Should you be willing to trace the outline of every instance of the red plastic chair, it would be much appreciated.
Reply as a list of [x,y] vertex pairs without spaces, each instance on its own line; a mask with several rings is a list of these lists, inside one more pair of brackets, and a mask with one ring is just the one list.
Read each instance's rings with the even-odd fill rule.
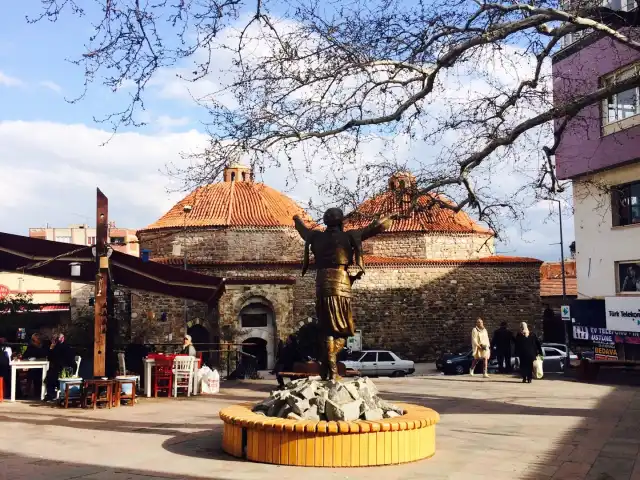
[[168,359],[156,358],[154,371],[155,375],[154,384],[154,397],[158,398],[158,391],[166,391],[168,397],[172,397],[173,379],[173,359]]

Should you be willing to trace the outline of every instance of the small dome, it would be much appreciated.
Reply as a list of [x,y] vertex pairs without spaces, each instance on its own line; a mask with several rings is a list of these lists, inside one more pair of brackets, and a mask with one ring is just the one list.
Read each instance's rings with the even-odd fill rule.
[[[435,197],[441,202],[452,203],[449,199],[441,195],[437,197],[429,195],[422,195],[416,198],[412,197],[417,180],[410,172],[398,172],[390,177],[388,184],[389,188],[383,193],[363,202],[355,211],[349,214],[345,223],[345,228],[350,229],[363,228],[380,215],[399,214],[399,218],[394,220],[388,232],[430,232],[453,233],[473,233],[494,234],[491,230],[476,222],[464,211],[455,212],[434,202]],[[412,209],[412,200],[416,206]]]
[[[293,216],[299,215],[307,222],[312,223],[306,212],[289,197],[262,183],[254,183],[251,171],[248,167],[234,164],[226,168],[223,174],[224,181],[198,188],[178,203],[167,213],[158,220],[141,231],[175,228],[198,227],[294,227]],[[185,211],[187,206],[191,207],[191,211]]]

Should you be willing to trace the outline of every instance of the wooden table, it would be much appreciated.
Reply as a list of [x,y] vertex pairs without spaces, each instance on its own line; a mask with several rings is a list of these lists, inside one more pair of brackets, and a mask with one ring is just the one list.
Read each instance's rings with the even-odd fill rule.
[[38,368],[43,369],[42,380],[43,380],[41,388],[41,401],[46,397],[46,386],[45,381],[49,367],[49,362],[45,360],[16,360],[11,363],[11,390],[10,401],[15,402],[17,375],[18,370]]
[[[144,389],[146,397],[150,398],[152,395],[152,376],[153,366],[155,366],[155,358],[147,358],[143,359],[145,371]],[[199,368],[200,359],[196,359],[196,362],[194,362],[193,383],[192,394],[196,396],[199,392],[197,378],[197,372]],[[173,359],[179,355],[167,355],[166,358]]]

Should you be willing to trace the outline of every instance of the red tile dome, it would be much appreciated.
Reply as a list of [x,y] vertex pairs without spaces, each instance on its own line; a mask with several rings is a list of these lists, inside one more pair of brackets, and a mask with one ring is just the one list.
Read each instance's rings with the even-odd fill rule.
[[[380,215],[399,214],[399,218],[395,219],[387,233],[411,232],[467,233],[494,234],[491,230],[475,221],[464,211],[455,212],[433,201],[437,198],[439,202],[453,203],[444,196],[421,195],[416,197],[412,190],[417,187],[415,178],[410,172],[398,172],[390,177],[387,190],[379,195],[365,201],[353,212],[349,214],[345,223],[345,229],[353,229],[365,227],[374,219]],[[413,201],[416,207],[411,207]]]
[[306,212],[289,197],[262,183],[254,183],[251,171],[248,167],[235,164],[225,168],[222,182],[199,187],[178,203],[168,212],[158,220],[145,228],[142,231],[190,227],[294,227],[292,216],[299,215],[308,222],[312,222]]

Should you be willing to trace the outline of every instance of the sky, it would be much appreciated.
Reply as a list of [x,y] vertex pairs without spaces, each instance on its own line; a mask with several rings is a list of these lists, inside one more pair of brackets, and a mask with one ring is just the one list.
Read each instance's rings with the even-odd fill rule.
[[[95,191],[98,186],[110,199],[110,217],[118,226],[137,229],[152,223],[186,194],[180,190],[180,183],[165,173],[167,164],[183,165],[182,154],[200,152],[208,139],[203,125],[204,111],[192,101],[212,88],[209,80],[191,85],[175,77],[175,70],[163,70],[146,91],[144,119],[148,126],[123,128],[113,137],[110,126],[94,120],[128,103],[127,90],[114,93],[99,84],[94,84],[83,99],[75,103],[68,102],[83,93],[83,70],[69,61],[80,54],[92,29],[86,20],[64,15],[57,23],[28,24],[24,15],[37,15],[40,2],[7,2],[0,18],[0,231],[26,235],[30,227],[56,226],[61,227],[79,223],[95,224]],[[544,202],[529,208],[525,222],[507,228],[497,246],[498,252],[507,255],[527,256],[551,261],[560,260],[559,229],[556,205]],[[263,181],[303,203],[310,197],[309,185],[302,182],[295,185],[288,184],[282,170],[265,172]],[[565,256],[573,237],[573,221],[569,207],[563,210]],[[502,173],[506,177],[494,183],[508,182],[507,173]]]

